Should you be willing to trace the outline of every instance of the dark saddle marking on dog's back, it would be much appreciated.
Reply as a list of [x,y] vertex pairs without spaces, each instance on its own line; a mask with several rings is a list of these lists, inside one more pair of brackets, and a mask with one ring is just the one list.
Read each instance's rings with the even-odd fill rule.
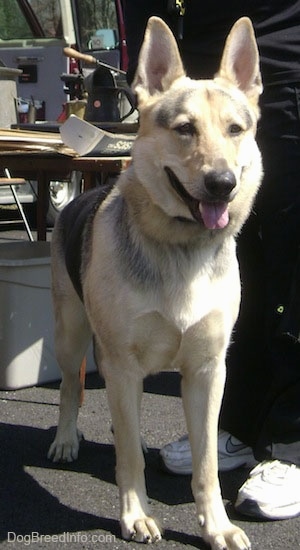
[[81,277],[81,272],[82,258],[84,242],[84,236],[90,233],[94,217],[100,205],[112,189],[113,185],[105,185],[86,192],[77,197],[65,207],[60,216],[60,223],[62,227],[63,243],[63,247],[65,258],[65,262],[67,270],[75,289],[81,300],[83,300],[83,295]]

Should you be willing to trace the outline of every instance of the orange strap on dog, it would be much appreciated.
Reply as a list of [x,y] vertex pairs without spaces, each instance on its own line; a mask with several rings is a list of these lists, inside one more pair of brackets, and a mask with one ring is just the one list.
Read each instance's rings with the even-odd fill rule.
[[79,373],[80,385],[81,389],[80,393],[80,397],[79,406],[82,406],[84,399],[85,380],[86,372],[86,357],[84,357],[84,358],[81,365]]

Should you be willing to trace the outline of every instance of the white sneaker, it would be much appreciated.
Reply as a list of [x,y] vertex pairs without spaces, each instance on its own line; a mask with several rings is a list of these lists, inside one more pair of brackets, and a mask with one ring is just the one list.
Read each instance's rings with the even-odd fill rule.
[[[218,457],[219,471],[228,471],[233,470],[239,467],[253,467],[257,462],[254,457],[251,449],[236,438],[227,432],[220,430],[218,436]],[[187,475],[192,473],[192,462],[190,445],[187,434],[177,440],[166,445],[160,450],[160,454],[165,469],[173,473],[181,475]]]
[[295,465],[277,460],[273,460],[260,463],[251,471],[249,477],[239,491],[235,507],[240,513],[257,518],[266,518],[275,520],[291,518],[300,515],[300,468]]
[[169,443],[162,447],[160,451],[160,455],[163,464],[163,468],[169,472],[176,474],[183,475],[187,475],[192,473],[192,465],[191,450],[188,435],[184,435],[176,441]]

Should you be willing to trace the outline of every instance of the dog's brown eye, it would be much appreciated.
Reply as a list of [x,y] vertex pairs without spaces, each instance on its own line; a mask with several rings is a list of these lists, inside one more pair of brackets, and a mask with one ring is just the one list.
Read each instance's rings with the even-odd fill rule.
[[243,130],[241,126],[237,124],[231,124],[229,127],[229,133],[234,136],[239,135]]
[[191,123],[184,123],[179,125],[174,129],[181,135],[194,135],[195,133],[195,128],[193,124]]

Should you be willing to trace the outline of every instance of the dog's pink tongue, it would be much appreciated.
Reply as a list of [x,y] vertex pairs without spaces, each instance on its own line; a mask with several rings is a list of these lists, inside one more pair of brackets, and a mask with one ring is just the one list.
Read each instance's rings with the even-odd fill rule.
[[227,203],[222,202],[220,203],[216,203],[200,202],[199,207],[200,212],[204,223],[207,229],[221,229],[227,226],[229,222],[228,207]]

